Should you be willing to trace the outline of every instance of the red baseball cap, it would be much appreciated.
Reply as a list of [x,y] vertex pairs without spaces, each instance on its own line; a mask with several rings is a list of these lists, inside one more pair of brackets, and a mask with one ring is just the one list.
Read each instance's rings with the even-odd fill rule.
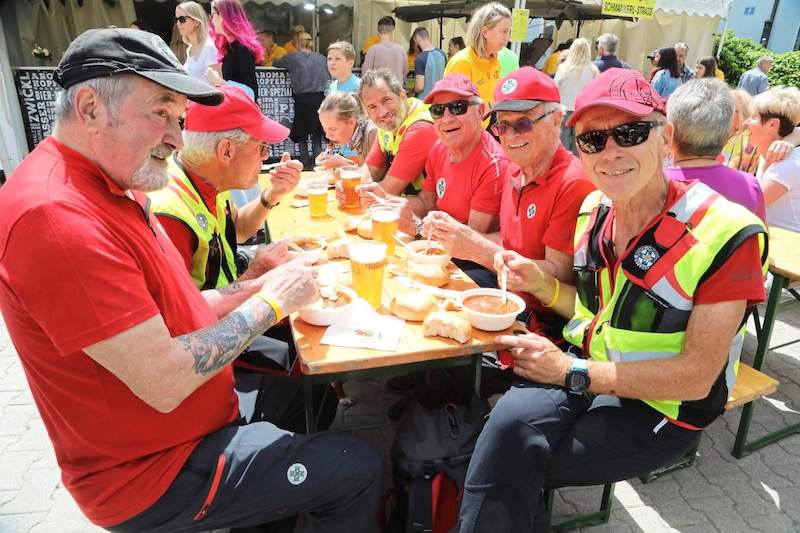
[[187,106],[184,129],[188,131],[203,132],[218,132],[240,128],[252,136],[269,143],[281,142],[289,136],[289,129],[271,119],[263,114],[260,107],[241,89],[234,86],[226,85],[217,88],[225,94],[224,101],[219,105],[211,107],[189,102]]
[[666,115],[666,105],[658,93],[639,71],[630,69],[610,68],[590,81],[577,96],[574,112],[567,121],[567,126],[573,127],[583,112],[592,107],[601,105],[613,107],[641,117],[645,116],[654,111],[658,111]]
[[449,73],[440,80],[436,82],[433,88],[424,101],[425,104],[431,104],[435,96],[441,93],[447,92],[456,94],[460,96],[468,97],[475,96],[479,97],[480,94],[475,84],[465,75],[461,73]]
[[561,102],[560,93],[557,85],[551,77],[532,67],[526,66],[513,71],[504,77],[497,85],[494,92],[495,103],[491,110],[484,116],[484,120],[496,111],[528,111],[543,102]]

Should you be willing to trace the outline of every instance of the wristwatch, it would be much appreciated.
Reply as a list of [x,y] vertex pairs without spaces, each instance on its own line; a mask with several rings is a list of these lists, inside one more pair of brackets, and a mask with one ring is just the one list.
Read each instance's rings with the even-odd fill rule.
[[422,238],[422,234],[424,222],[421,218],[417,220],[414,226],[415,233],[415,237],[414,235],[415,240],[418,240]]
[[262,206],[268,210],[272,209],[280,204],[280,202],[278,202],[274,204],[272,204],[266,200],[266,196],[262,195],[260,199]]
[[572,369],[566,374],[565,385],[570,393],[579,394],[583,393],[589,388],[591,381],[587,371],[587,361],[584,359],[574,358]]

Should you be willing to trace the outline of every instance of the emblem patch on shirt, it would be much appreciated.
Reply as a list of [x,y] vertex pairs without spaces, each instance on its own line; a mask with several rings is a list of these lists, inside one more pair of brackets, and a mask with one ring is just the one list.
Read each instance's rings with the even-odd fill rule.
[[633,256],[635,265],[642,270],[648,270],[653,266],[660,256],[657,250],[653,246],[647,245],[643,245],[636,249]]
[[306,467],[300,463],[296,463],[291,465],[287,471],[287,478],[289,482],[293,485],[298,485],[302,483],[306,480],[308,473]]
[[383,137],[384,141],[383,142],[384,146],[388,146],[391,141],[391,136],[389,133],[385,132],[384,133]]
[[501,92],[504,94],[509,94],[513,92],[517,88],[518,84],[516,79],[512,78],[506,80],[501,87]]
[[436,185],[436,191],[438,198],[442,198],[445,192],[446,188],[446,181],[444,177],[442,177],[437,180]]
[[526,215],[528,219],[532,219],[536,214],[537,208],[536,204],[530,204],[527,209],[526,211]]
[[196,216],[196,220],[199,225],[200,225],[204,232],[207,231],[208,227],[208,221],[205,215],[201,214],[203,213],[198,213]]

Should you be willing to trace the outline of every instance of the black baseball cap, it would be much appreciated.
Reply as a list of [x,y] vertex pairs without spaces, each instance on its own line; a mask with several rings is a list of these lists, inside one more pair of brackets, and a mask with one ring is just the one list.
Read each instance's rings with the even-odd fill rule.
[[655,48],[650,54],[645,57],[648,59],[654,59],[656,55],[659,51],[659,48]]
[[136,74],[168,89],[187,96],[191,100],[204,105],[219,105],[225,97],[222,92],[203,82],[189,76],[163,39],[155,34],[131,28],[118,28],[112,26],[104,29],[91,29],[78,36],[69,46],[55,71],[54,78],[63,89],[90,79],[126,73]]

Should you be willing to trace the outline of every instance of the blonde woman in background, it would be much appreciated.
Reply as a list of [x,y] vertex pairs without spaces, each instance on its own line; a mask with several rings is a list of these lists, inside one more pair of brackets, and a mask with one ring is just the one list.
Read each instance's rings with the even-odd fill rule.
[[[363,165],[377,135],[378,128],[366,115],[359,99],[355,94],[342,91],[337,91],[328,95],[323,101],[319,109],[319,118],[326,136],[330,143],[327,149],[316,158],[316,164],[325,168],[336,168],[352,164]],[[348,158],[338,153],[338,147],[348,147],[356,154]]]
[[175,10],[175,23],[184,43],[188,45],[186,62],[183,67],[191,77],[209,84],[205,74],[206,67],[217,64],[217,50],[214,42],[210,39],[208,30],[209,26],[208,18],[202,6],[195,1],[189,1],[178,4]]
[[[471,79],[479,89],[481,99],[488,104],[487,112],[494,102],[494,90],[501,77],[501,66],[497,54],[505,47],[509,40],[511,27],[511,13],[508,8],[496,2],[492,2],[481,7],[473,12],[467,33],[467,47],[452,56],[445,69],[444,73],[459,72]],[[484,121],[484,126],[488,125],[488,121]]]
[[565,58],[562,64],[558,66],[554,79],[559,88],[561,96],[561,102],[565,110],[560,132],[560,139],[563,146],[578,157],[578,153],[575,138],[574,128],[566,126],[567,121],[574,111],[575,107],[575,100],[580,92],[589,81],[599,74],[597,67],[592,64],[591,47],[590,42],[582,37],[574,40],[569,49],[561,53]]

